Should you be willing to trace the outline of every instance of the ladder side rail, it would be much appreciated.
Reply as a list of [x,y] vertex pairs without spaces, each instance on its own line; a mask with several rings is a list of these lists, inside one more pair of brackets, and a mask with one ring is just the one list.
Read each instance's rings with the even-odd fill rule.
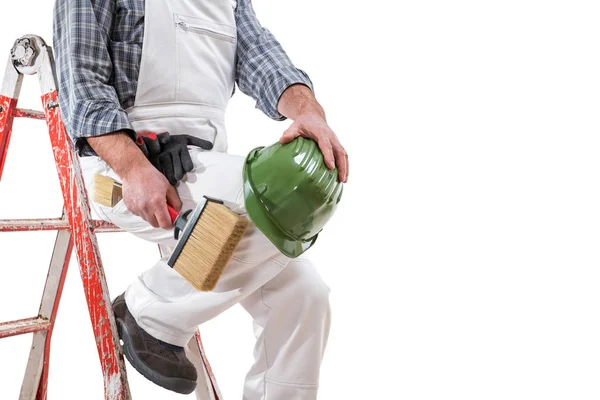
[[73,248],[73,239],[70,231],[66,230],[57,232],[57,234],[39,310],[39,317],[48,320],[50,325],[46,331],[41,331],[34,334],[33,340],[21,390],[19,400],[45,400],[47,395],[49,360],[52,334],[68,268]]
[[74,241],[86,298],[101,364],[104,381],[105,400],[130,400],[131,397],[127,380],[124,361],[120,348],[120,344],[108,289],[95,235],[87,195],[82,176],[79,162],[60,116],[58,104],[57,82],[51,50],[45,44],[41,49],[40,56],[44,58],[41,63],[38,72],[42,94],[42,101],[49,129],[50,137],[64,200],[66,216],[74,236]]
[[16,69],[13,64],[11,55],[9,56],[7,64],[4,79],[0,91],[0,179],[1,179],[13,125],[14,115],[17,109],[17,105],[22,85],[23,77]]
[[203,344],[201,339],[200,330],[198,329],[194,335],[194,339],[197,345],[197,349],[201,358],[204,367],[204,371],[207,376],[207,379],[211,386],[211,390],[210,394],[211,398],[210,400],[223,400],[223,398],[217,383],[216,378],[211,367],[205,352]]
[[[29,319],[0,324],[0,337],[34,331],[34,336],[19,400],[46,400],[47,394],[50,347],[52,333],[72,250],[76,248],[83,284],[104,378],[105,400],[130,400],[131,396],[110,299],[95,233],[122,231],[118,228],[105,222],[92,220],[86,189],[83,180],[79,162],[61,119],[58,102],[56,71],[51,49],[40,37],[29,35],[17,40],[15,44],[24,39],[27,47],[35,48],[34,63],[19,64],[11,52],[0,92],[0,179],[2,174],[13,123],[15,117],[46,119],[65,206],[62,219],[14,220],[0,222],[0,231],[58,230],[54,249],[38,316]],[[18,99],[25,74],[29,75],[38,74],[42,94],[43,112],[32,110],[22,110],[17,108]],[[192,346],[192,351],[199,356],[206,381],[210,386],[210,400],[221,400],[222,396],[204,350],[199,330],[193,340],[197,346]]]

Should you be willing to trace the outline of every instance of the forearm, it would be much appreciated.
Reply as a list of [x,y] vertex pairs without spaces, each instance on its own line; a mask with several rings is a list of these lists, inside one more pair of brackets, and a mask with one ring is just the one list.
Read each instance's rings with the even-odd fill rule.
[[121,178],[125,180],[132,176],[131,172],[147,167],[152,167],[152,165],[127,133],[121,131],[96,137],[91,137],[87,139],[88,142],[93,149]]
[[301,84],[296,84],[287,88],[282,94],[278,103],[278,110],[281,114],[290,119],[295,120],[302,115],[316,115],[326,120],[326,116],[322,107],[318,102],[315,97],[312,90],[306,86]]

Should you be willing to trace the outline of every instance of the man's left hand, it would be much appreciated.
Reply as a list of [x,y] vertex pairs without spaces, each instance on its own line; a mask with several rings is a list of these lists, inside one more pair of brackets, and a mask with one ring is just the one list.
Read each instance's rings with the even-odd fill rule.
[[294,123],[284,132],[280,140],[281,143],[288,143],[300,136],[314,140],[318,144],[328,168],[333,169],[338,168],[338,180],[343,183],[347,183],[349,172],[349,165],[348,154],[333,131],[328,125],[323,109],[317,101],[311,89],[303,84],[293,84],[282,93],[277,106],[278,110],[283,116],[293,119]]
[[280,140],[281,143],[288,143],[300,136],[312,139],[317,142],[322,153],[326,164],[331,169],[338,168],[338,175],[340,182],[346,183],[348,179],[349,169],[349,161],[347,153],[334,132],[328,125],[325,119],[318,113],[300,115],[294,122],[284,133]]

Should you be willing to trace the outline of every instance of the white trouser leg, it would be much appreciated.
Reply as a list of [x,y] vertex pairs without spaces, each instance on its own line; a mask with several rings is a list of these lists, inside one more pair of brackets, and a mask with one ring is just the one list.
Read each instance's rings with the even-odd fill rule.
[[[198,325],[214,317],[235,303],[241,303],[253,317],[257,339],[254,364],[247,376],[244,393],[244,400],[316,400],[321,359],[326,345],[330,321],[328,296],[329,290],[311,263],[304,257],[290,260],[279,252],[254,225],[251,224],[213,292],[198,292],[175,271],[166,265],[168,254],[133,282],[126,292],[127,305],[140,326],[150,334],[168,343],[185,346],[193,336]],[[222,153],[195,151],[191,150],[196,170],[188,174],[178,187],[184,210],[194,208],[204,195],[223,199],[237,212],[244,215],[241,171],[243,158]],[[156,229],[127,210],[122,202],[112,209],[92,203],[92,209],[100,217],[142,238],[171,248],[175,246],[172,230]],[[97,157],[82,159],[84,178],[91,195],[94,191],[90,184],[94,173],[100,173],[119,179],[110,168]],[[197,392],[198,398],[204,398],[206,394]]]
[[[165,263],[168,257],[164,257],[151,268],[143,273],[126,291],[126,302],[130,311],[140,326],[156,338],[175,345],[185,346],[193,335],[198,325],[214,317],[251,294],[282,271],[289,260],[251,223],[248,230],[242,239],[216,287],[212,292],[201,292],[196,290],[182,277]],[[207,152],[192,148],[190,152],[196,169],[186,175],[177,188],[185,210],[194,208],[205,195],[221,199],[238,213],[244,214],[242,184],[242,157],[215,152]],[[141,218],[129,212],[122,201],[112,209],[92,202],[92,206],[100,217],[107,220],[139,237],[165,246],[174,247],[176,243],[173,237],[173,230],[154,228]],[[119,180],[115,173],[99,157],[85,157],[80,160],[89,192],[93,193],[92,181],[94,173],[101,173]]]
[[326,347],[330,323],[329,290],[310,261],[304,258],[292,259],[286,269],[241,302],[242,306],[253,316],[257,341],[254,353],[255,363],[247,375],[244,392],[244,400],[313,400],[317,398],[317,393],[321,361]]

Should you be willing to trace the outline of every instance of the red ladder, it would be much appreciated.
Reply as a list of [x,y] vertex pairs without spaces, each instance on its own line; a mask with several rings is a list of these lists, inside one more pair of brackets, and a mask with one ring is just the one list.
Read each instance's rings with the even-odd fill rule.
[[[0,174],[1,178],[12,129],[14,117],[21,117],[46,120],[64,200],[63,217],[51,219],[0,220],[0,232],[56,230],[57,235],[38,315],[32,318],[0,323],[0,338],[33,332],[33,341],[19,400],[46,400],[47,396],[50,342],[63,286],[72,251],[75,247],[104,379],[104,400],[130,400],[131,396],[109,294],[96,238],[96,233],[121,231],[116,227],[106,222],[92,219],[79,162],[61,119],[59,110],[55,66],[51,48],[39,36],[27,35],[18,39],[12,48],[3,82],[0,91]],[[198,385],[203,400],[222,400],[221,394],[204,351],[199,332],[193,350],[202,362],[197,367],[200,371]],[[38,75],[42,93],[43,112],[16,108],[24,75]]]

